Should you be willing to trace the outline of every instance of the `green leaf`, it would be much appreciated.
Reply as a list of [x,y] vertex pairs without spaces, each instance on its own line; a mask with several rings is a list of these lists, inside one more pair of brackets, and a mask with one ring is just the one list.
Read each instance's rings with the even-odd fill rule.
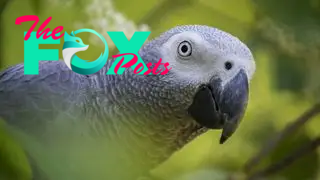
[[21,146],[13,138],[6,130],[4,126],[4,122],[0,119],[0,173],[0,179],[8,179],[23,180],[27,180],[31,179],[31,170],[26,156]]

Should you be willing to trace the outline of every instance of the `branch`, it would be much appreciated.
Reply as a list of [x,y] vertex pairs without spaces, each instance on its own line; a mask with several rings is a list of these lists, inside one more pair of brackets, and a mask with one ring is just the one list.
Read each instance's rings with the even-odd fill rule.
[[320,113],[320,103],[316,104],[310,109],[304,113],[292,123],[290,124],[281,131],[278,133],[265,144],[258,153],[245,164],[244,170],[248,175],[256,165],[266,156],[278,145],[278,143],[291,134],[301,127],[304,124],[313,117]]
[[300,148],[286,157],[281,160],[280,162],[272,164],[263,170],[259,171],[256,173],[255,173],[248,178],[248,180],[252,180],[256,179],[260,177],[264,177],[275,173],[280,171],[293,163],[300,158],[309,153],[315,150],[316,150],[316,148],[320,146],[320,136],[318,137],[304,146]]

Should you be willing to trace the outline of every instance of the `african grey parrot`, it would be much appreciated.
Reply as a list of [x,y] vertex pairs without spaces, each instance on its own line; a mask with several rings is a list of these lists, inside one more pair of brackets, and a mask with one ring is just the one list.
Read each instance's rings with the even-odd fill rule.
[[114,61],[110,59],[101,70],[91,75],[81,75],[69,70],[63,61],[40,61],[39,66],[39,75],[24,75],[24,65],[20,64],[9,68],[0,73],[0,118],[5,120],[7,129],[12,135],[23,147],[33,168],[35,180],[101,180],[105,179],[122,180],[128,179],[134,180],[145,175],[152,169],[164,161],[194,138],[210,129],[223,129],[220,141],[222,143],[233,134],[245,112],[248,100],[249,83],[255,71],[255,64],[254,59],[248,47],[237,38],[227,33],[215,28],[202,25],[185,25],[175,27],[165,32],[158,37],[148,42],[140,49],[139,54],[145,62],[157,63],[160,58],[165,62],[169,63],[172,68],[166,75],[136,75],[130,67],[121,75],[105,75]]

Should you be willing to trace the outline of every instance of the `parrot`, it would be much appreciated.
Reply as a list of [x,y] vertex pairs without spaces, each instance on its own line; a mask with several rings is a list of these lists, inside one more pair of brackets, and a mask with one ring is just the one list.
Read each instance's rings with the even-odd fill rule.
[[148,177],[151,170],[157,167],[186,145],[197,137],[210,130],[221,130],[220,145],[234,134],[245,114],[249,98],[249,86],[254,74],[256,67],[254,58],[248,46],[235,36],[217,28],[205,25],[178,25],[163,32],[158,36],[145,42],[138,53],[145,63],[157,63],[159,59],[170,64],[171,69],[164,75],[159,74],[141,75],[134,74],[132,69],[128,68],[120,75],[107,75],[106,73],[116,59],[110,58],[102,69],[94,74],[84,75],[76,73],[69,69],[63,61],[39,61],[39,75],[24,75],[24,63],[9,67],[0,73],[0,117],[5,123],[5,127],[8,132],[21,146],[27,157],[33,173],[32,180],[101,180],[105,179],[122,180],[135,180],[141,177]]

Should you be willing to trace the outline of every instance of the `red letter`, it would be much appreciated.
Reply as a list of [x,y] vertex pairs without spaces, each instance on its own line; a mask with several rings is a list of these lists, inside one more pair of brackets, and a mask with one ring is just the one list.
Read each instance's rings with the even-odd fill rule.
[[162,69],[161,69],[157,72],[156,73],[157,68],[161,65],[164,65],[164,63],[161,63],[162,59],[160,58],[159,60],[155,65],[152,71],[154,75],[155,74],[156,75],[160,73]]
[[31,27],[27,32],[26,37],[25,35],[24,40],[28,40],[30,38],[31,32],[32,32],[39,21],[39,20],[38,16],[34,15],[26,15],[24,16],[18,17],[15,22],[16,25],[21,25],[22,22],[31,21],[35,21]]
[[65,34],[63,33],[59,36],[57,36],[55,35],[63,30],[63,26],[59,26],[57,27],[53,30],[52,35],[51,35],[54,40],[56,40],[60,38]]
[[125,64],[121,66],[122,62],[123,64],[124,57],[122,58],[116,66],[114,70],[117,75],[117,71],[119,70],[120,66],[124,68],[126,68],[130,67],[135,64],[138,60],[138,59],[137,55],[136,55],[132,53],[125,53],[123,54],[114,55],[111,57],[115,58],[127,55],[132,55],[134,56],[130,61]]
[[[143,64],[142,63],[140,63],[135,67],[134,72],[136,74],[140,73],[143,70],[144,67],[143,67]],[[142,67],[140,71],[138,71],[140,69],[140,67]],[[138,71],[138,72],[137,71]]]
[[167,61],[164,65],[166,69],[167,70],[165,70],[160,74],[163,75],[164,75],[168,73],[169,71],[170,69],[171,71],[172,67],[169,69],[166,67],[170,65],[169,64]]
[[[63,30],[63,26],[59,26],[54,29],[51,35],[48,35],[49,31],[50,33],[50,28],[46,28],[42,33],[41,30],[45,28],[45,26],[49,23],[52,18],[53,17],[49,17],[49,18],[45,20],[43,24],[41,24],[41,25],[37,31],[36,38],[38,39],[43,33],[43,39],[47,39],[48,37],[52,36],[52,38],[56,40],[60,38],[64,35],[64,33],[57,37],[55,35]],[[30,37],[31,33],[34,29],[39,21],[39,20],[38,16],[34,15],[26,15],[24,16],[18,17],[15,22],[16,25],[21,25],[22,22],[31,21],[35,21],[35,22],[28,31],[25,37],[24,36],[24,40],[28,40]]]
[[[116,75],[124,59],[124,57],[122,57],[122,58],[119,62],[119,63],[115,66],[114,71]],[[112,57],[114,57],[113,55]]]
[[147,63],[148,70],[144,73],[144,75],[148,75],[152,70],[149,68],[153,65],[152,64],[150,61],[149,63]]
[[122,55],[133,55],[134,57],[128,62],[121,67],[127,68],[130,67],[135,64],[138,60],[138,58],[135,54],[129,53],[124,54]]
[[44,24],[43,22],[37,31],[37,35],[36,33],[37,40],[40,36],[41,37],[42,34],[44,34],[43,37],[43,39],[46,39],[51,36],[47,34],[50,32],[50,28],[46,28],[43,32],[41,32],[50,21],[51,21],[52,17],[47,18],[44,22]]

